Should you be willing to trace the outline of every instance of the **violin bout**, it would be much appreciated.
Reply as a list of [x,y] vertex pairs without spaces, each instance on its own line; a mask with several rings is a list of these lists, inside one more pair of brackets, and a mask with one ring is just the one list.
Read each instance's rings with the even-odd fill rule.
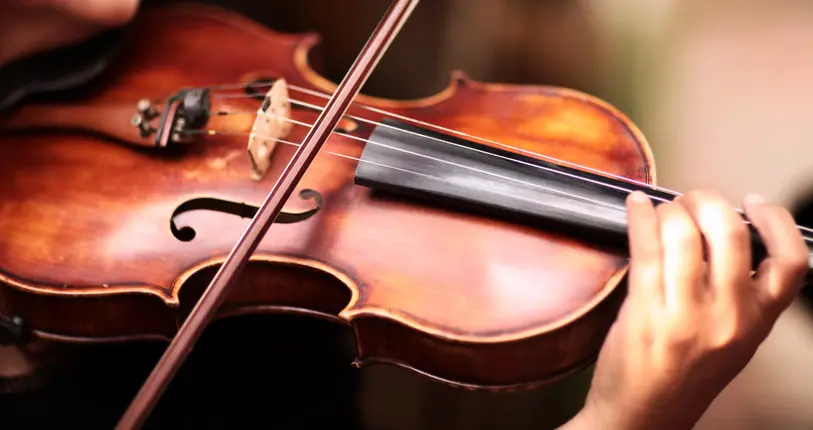
[[[357,337],[358,366],[383,362],[404,366],[433,379],[466,388],[512,389],[550,382],[583,369],[595,358],[622,299],[627,257],[542,222],[543,218],[508,217],[521,197],[539,202],[537,194],[492,175],[517,163],[517,171],[534,168],[515,159],[552,157],[646,183],[655,183],[655,167],[647,141],[629,120],[605,102],[575,91],[552,87],[481,83],[456,74],[447,90],[421,100],[400,101],[359,95],[300,181],[285,210],[293,214],[272,225],[220,310],[219,317],[259,312],[295,312],[345,324]],[[131,39],[116,60],[78,104],[85,106],[135,105],[141,99],[160,100],[185,89],[240,82],[229,89],[210,88],[209,121],[184,128],[191,137],[182,144],[153,149],[124,144],[109,136],[130,131],[129,117],[108,126],[124,132],[90,133],[75,124],[94,124],[93,115],[82,115],[57,128],[19,134],[0,127],[0,167],[6,178],[0,185],[0,316],[9,319],[19,316],[36,336],[70,342],[172,337],[242,233],[304,138],[335,86],[310,67],[311,48],[319,41],[315,35],[281,35],[237,14],[201,4],[146,7],[132,29],[162,43],[147,45]],[[459,138],[486,152],[506,151],[504,158],[460,158],[463,167],[447,164],[431,146],[419,146],[414,159],[400,158],[402,174],[415,174],[415,162],[429,178],[416,179],[401,190],[365,183],[361,165],[388,125],[409,120],[444,143]],[[456,198],[426,191],[435,180],[454,181]],[[399,184],[394,172],[382,173],[373,182]],[[195,230],[192,239],[177,236],[185,225]],[[489,197],[489,192],[507,193],[514,201]],[[19,115],[38,106],[32,101],[19,109]],[[257,86],[259,76],[273,85]]]

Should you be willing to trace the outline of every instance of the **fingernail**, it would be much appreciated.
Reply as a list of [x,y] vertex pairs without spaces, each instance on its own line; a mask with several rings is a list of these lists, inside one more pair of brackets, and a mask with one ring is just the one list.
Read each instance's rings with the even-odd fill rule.
[[632,191],[634,192],[630,193],[629,198],[632,202],[637,203],[644,203],[648,201],[648,196],[644,193],[641,191]]
[[745,203],[752,205],[757,205],[764,204],[765,200],[761,195],[755,194],[751,193],[753,194],[747,194],[744,199]]

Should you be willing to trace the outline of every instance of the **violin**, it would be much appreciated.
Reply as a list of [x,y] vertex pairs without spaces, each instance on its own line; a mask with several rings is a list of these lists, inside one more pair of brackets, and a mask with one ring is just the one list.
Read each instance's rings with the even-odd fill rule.
[[[237,14],[209,6],[188,4],[146,8],[135,20],[118,54],[82,95],[59,101],[28,100],[0,118],[0,167],[6,179],[0,184],[0,317],[18,333],[21,343],[29,336],[68,342],[106,342],[155,338],[171,342],[118,428],[138,428],[208,322],[245,313],[284,312],[303,314],[349,326],[355,334],[358,367],[381,362],[401,366],[442,383],[469,389],[517,389],[552,383],[592,365],[622,303],[627,265],[625,197],[634,190],[645,191],[657,205],[681,195],[656,185],[656,164],[644,135],[623,113],[600,99],[566,88],[477,82],[456,71],[446,89],[425,99],[397,101],[357,94],[418,1],[395,0],[341,84],[331,82],[312,69],[316,34],[280,34]],[[764,247],[753,229],[755,264],[764,258]],[[809,245],[813,232],[800,226]]]

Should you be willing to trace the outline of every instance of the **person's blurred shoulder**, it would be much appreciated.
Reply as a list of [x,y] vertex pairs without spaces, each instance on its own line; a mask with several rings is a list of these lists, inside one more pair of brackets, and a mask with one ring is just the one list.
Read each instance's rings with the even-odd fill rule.
[[91,82],[104,70],[119,48],[127,29],[135,16],[141,0],[8,0],[0,9],[8,13],[0,21],[0,113],[12,108],[29,96],[56,95],[81,87]]

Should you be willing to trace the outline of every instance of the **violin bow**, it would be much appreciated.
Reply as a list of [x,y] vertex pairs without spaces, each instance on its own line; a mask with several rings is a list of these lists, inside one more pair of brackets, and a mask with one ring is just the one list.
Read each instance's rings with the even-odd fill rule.
[[330,99],[243,234],[187,318],[116,426],[116,430],[132,430],[141,428],[170,382],[211,320],[230,289],[308,168],[320,149],[341,119],[417,4],[419,0],[394,0]]

